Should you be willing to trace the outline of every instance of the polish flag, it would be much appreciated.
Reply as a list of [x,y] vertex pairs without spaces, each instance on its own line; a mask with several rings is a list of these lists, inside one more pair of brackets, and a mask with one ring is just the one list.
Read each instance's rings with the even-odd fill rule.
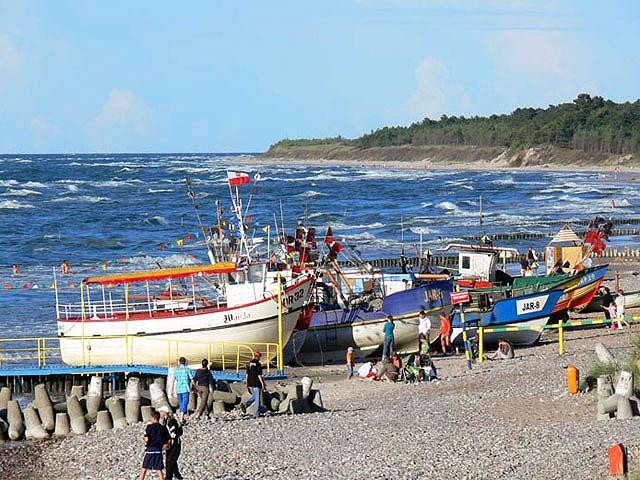
[[229,186],[236,186],[249,183],[250,181],[250,177],[248,173],[244,172],[231,171],[227,171]]

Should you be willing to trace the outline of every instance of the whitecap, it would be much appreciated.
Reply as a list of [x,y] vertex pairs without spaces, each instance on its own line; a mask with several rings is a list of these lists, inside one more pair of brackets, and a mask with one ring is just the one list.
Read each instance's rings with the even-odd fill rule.
[[325,196],[329,196],[329,194],[324,193],[315,191],[313,190],[308,190],[308,191],[298,194],[295,196],[302,197],[312,197]]
[[490,183],[500,185],[510,185],[515,184],[515,182],[512,176],[507,176],[507,177],[499,179],[494,180]]
[[18,185],[18,182],[15,180],[0,180],[0,187],[10,187]]
[[171,189],[154,189],[150,188],[146,191],[148,191],[148,193],[165,193],[172,192],[175,190]]
[[70,192],[74,193],[79,191],[79,188],[77,187],[78,186],[73,184],[70,184],[66,185],[66,187]]
[[15,209],[34,208],[33,205],[12,200],[8,200],[0,202],[0,209]]
[[37,195],[42,195],[42,193],[34,190],[26,189],[8,189],[1,195],[8,196],[19,196],[24,197],[22,196]]
[[421,226],[414,226],[409,228],[410,231],[416,234],[428,235],[437,233],[438,231],[427,227]]
[[75,197],[66,196],[64,197],[60,197],[47,201],[52,203],[71,202],[97,203],[104,201],[108,201],[110,199],[106,197],[83,195]]
[[153,216],[153,217],[145,219],[144,219],[143,223],[149,224],[160,225],[168,225],[169,222],[164,217],[160,216]]
[[367,229],[372,229],[384,227],[384,224],[380,223],[381,222],[376,222],[369,224],[352,225],[344,224],[339,222],[331,223],[332,228],[339,230],[344,230]]
[[34,181],[30,181],[23,184],[22,185],[23,187],[28,188],[47,188],[47,185],[44,184],[40,182]]

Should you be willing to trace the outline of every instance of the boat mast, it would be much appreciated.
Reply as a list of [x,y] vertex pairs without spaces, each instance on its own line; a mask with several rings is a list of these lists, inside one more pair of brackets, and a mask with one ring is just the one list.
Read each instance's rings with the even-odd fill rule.
[[210,239],[206,232],[200,216],[199,209],[196,199],[195,193],[192,186],[192,182],[190,177],[186,177],[187,191],[188,197],[191,199],[194,209],[197,220],[203,235],[209,259],[212,264],[215,264],[217,260],[216,256],[210,245]]

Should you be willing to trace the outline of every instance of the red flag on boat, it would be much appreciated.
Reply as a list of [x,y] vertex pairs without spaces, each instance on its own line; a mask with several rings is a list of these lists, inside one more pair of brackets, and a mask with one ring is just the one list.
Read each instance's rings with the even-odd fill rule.
[[603,240],[607,238],[601,233],[596,231],[590,230],[585,236],[584,243],[592,245],[591,249],[592,253],[598,255],[602,253],[606,249],[606,245]]
[[333,237],[332,228],[329,226],[327,229],[324,239],[324,243],[328,245],[334,242]]
[[227,171],[229,186],[236,186],[249,183],[250,182],[250,178],[249,174],[245,172],[233,171]]

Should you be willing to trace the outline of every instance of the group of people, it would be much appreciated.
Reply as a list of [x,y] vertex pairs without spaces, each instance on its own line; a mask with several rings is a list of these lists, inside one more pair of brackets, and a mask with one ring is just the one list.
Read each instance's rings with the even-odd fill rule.
[[629,327],[629,323],[625,319],[625,300],[624,291],[620,288],[616,288],[617,297],[614,299],[610,289],[607,287],[603,287],[599,290],[603,297],[602,307],[605,313],[605,317],[609,320],[611,320],[611,328],[616,329],[622,329],[626,326]]
[[[60,266],[60,270],[61,274],[66,275],[71,273],[69,263],[65,260],[64,259]],[[20,272],[20,268],[17,264],[13,264],[12,267],[12,275],[18,275],[22,272]]]
[[[140,480],[144,480],[147,470],[157,471],[158,475],[161,480],[171,480],[175,477],[178,480],[183,478],[179,471],[177,462],[181,451],[181,437],[183,433],[183,429],[181,423],[172,415],[168,406],[161,406],[158,411],[153,412],[149,423],[146,427],[144,437],[145,449],[142,468],[139,476]],[[166,455],[166,477],[164,474],[164,470],[163,451]]]
[[537,255],[532,246],[529,246],[527,253],[523,256],[520,262],[521,272],[521,276],[533,276],[536,274],[538,267],[538,259]]

